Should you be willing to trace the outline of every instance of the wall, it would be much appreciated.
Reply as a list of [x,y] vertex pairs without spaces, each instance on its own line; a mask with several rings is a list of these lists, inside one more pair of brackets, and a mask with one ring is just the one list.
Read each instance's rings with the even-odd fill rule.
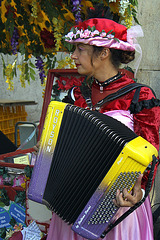
[[159,38],[160,24],[159,11],[160,13],[160,1],[156,0],[151,0],[153,1],[139,1],[138,19],[142,26],[144,33],[144,38],[140,39],[139,42],[141,44],[143,55],[143,59],[140,65],[139,71],[137,76],[139,80],[140,81],[149,85],[154,89],[156,93],[158,98],[160,98],[160,90],[159,86],[160,78],[160,42]]

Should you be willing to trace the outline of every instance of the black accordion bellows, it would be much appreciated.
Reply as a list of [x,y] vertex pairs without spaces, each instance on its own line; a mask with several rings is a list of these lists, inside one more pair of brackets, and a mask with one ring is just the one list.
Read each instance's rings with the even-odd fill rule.
[[64,112],[55,149],[45,190],[43,198],[43,202],[51,209],[55,212],[64,220],[70,224],[74,223],[77,218],[105,176],[107,172],[111,167],[115,160],[123,149],[125,144],[137,137],[137,135],[127,127],[118,121],[110,117],[95,111],[95,112],[70,105],[66,105]]

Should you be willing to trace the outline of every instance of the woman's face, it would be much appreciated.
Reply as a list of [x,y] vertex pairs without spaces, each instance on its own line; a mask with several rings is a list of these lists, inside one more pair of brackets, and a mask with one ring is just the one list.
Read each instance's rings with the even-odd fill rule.
[[93,52],[93,47],[89,45],[80,43],[77,43],[75,46],[75,50],[71,56],[72,59],[74,60],[79,74],[86,75],[90,75],[94,70],[94,68],[91,62],[91,60]]

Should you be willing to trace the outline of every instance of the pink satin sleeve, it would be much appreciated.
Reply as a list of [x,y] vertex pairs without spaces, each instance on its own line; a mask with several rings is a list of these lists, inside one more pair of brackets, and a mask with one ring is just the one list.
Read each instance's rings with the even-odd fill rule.
[[134,129],[133,113],[132,115],[129,110],[125,111],[127,110],[112,110],[114,111],[109,111],[104,113],[104,114],[114,118],[123,123],[124,124],[133,131]]

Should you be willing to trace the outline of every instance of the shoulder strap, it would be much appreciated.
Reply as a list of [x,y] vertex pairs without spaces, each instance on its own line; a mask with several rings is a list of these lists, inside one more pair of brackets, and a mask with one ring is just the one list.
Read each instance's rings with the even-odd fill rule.
[[[104,104],[110,101],[112,101],[128,93],[137,88],[138,88],[140,92],[140,88],[145,86],[146,87],[150,88],[149,86],[139,83],[132,83],[128,85],[127,85],[124,87],[120,89],[116,92],[109,95],[100,101],[95,105],[94,106],[94,107],[99,108]],[[156,96],[153,90],[151,89],[154,95]],[[137,95],[138,97],[138,93],[137,91]]]

